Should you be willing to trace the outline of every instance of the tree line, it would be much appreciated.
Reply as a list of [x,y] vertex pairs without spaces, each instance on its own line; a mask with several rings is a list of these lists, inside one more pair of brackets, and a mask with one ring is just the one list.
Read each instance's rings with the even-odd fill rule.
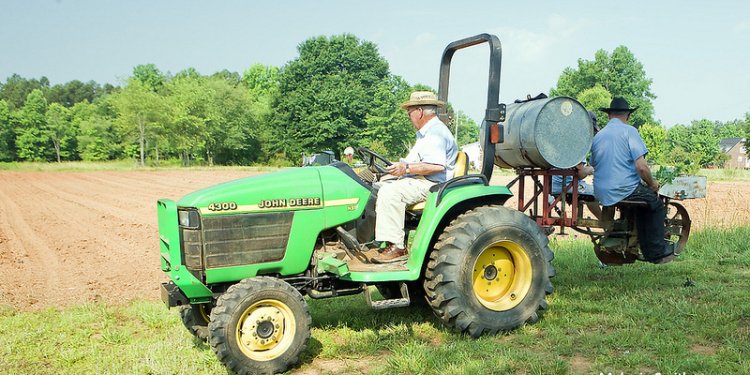
[[[345,34],[307,39],[298,46],[298,56],[283,66],[252,65],[241,74],[225,70],[204,76],[191,67],[174,74],[161,72],[154,64],[138,65],[121,86],[76,80],[52,86],[47,78],[27,79],[14,74],[0,85],[0,161],[48,161],[133,159],[142,165],[177,159],[185,165],[196,163],[231,165],[267,164],[274,165],[293,165],[299,162],[301,154],[327,150],[339,153],[347,146],[364,146],[392,158],[404,155],[415,138],[411,124],[399,106],[413,90],[431,88],[420,84],[410,84],[390,71],[388,63],[373,43]],[[667,128],[653,119],[651,83],[641,64],[626,47],[620,46],[612,52],[598,51],[592,60],[578,60],[578,67],[565,69],[550,94],[575,97],[591,111],[608,104],[613,96],[623,96],[639,109],[633,118],[651,151],[651,159],[661,164],[690,164],[695,167],[714,165],[722,161],[717,140],[724,137],[747,137],[750,133],[750,117],[727,123],[700,120]],[[458,123],[459,145],[476,142],[479,131],[475,122],[449,104],[449,111]],[[601,125],[607,122],[600,116]]]

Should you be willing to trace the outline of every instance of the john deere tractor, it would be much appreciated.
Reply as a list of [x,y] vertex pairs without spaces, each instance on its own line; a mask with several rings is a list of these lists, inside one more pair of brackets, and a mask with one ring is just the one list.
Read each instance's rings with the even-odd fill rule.
[[[455,178],[433,187],[425,202],[408,208],[405,229],[410,237],[408,259],[397,263],[379,264],[371,262],[366,244],[374,240],[375,194],[372,184],[385,173],[386,158],[362,147],[358,151],[368,167],[358,172],[343,163],[297,168],[232,181],[188,194],[178,201],[158,200],[161,267],[172,281],[162,284],[162,298],[169,307],[179,307],[183,321],[193,334],[207,340],[222,363],[237,373],[268,373],[284,371],[296,362],[309,341],[311,320],[305,296],[317,299],[364,293],[367,302],[374,310],[407,306],[417,299],[426,302],[445,326],[475,337],[507,331],[538,320],[540,311],[548,307],[544,298],[554,290],[550,280],[555,273],[547,238],[536,222],[519,211],[502,205],[512,194],[506,186],[491,186],[488,182],[495,164],[512,163],[508,157],[500,161],[501,145],[524,134],[509,117],[506,122],[506,106],[499,103],[501,47],[497,36],[482,34],[448,44],[442,56],[438,97],[447,102],[450,64],[455,51],[486,42],[490,47],[487,107],[481,130],[483,155],[480,174],[467,174],[466,155],[460,154]],[[591,134],[577,135],[575,128],[590,132],[586,110],[572,99],[545,101],[547,111],[535,110],[524,103],[507,106],[508,115],[514,110],[519,121],[534,115],[551,127],[566,127],[567,136],[591,140]],[[522,158],[546,153],[541,143],[532,151],[511,145]],[[575,166],[583,157],[573,148],[589,148],[574,143],[565,151],[578,154],[564,168]],[[558,115],[541,116],[554,108]],[[561,142],[554,133],[547,138]],[[375,288],[383,298],[373,297]]]

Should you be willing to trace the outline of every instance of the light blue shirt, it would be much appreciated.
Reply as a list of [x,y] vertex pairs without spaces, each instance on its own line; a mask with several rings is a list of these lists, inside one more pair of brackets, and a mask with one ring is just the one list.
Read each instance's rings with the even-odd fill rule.
[[438,117],[434,117],[423,126],[416,134],[416,142],[407,156],[403,161],[407,163],[418,163],[420,162],[444,166],[445,170],[425,177],[427,179],[434,182],[439,183],[445,182],[453,177],[458,149],[456,142],[452,134],[445,124],[440,121]]
[[648,150],[636,128],[624,123],[620,120],[615,118],[610,120],[604,128],[596,134],[593,140],[592,149],[592,165],[594,169],[594,189],[595,197],[605,206],[614,205],[628,196],[635,190],[641,180],[636,169],[635,162],[638,158],[647,154]]

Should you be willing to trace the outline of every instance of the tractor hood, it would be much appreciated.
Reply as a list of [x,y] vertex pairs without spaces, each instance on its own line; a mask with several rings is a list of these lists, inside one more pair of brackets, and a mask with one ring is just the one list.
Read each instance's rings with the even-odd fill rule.
[[185,196],[176,203],[180,207],[191,207],[199,209],[201,213],[205,215],[240,212],[256,212],[283,211],[316,208],[322,207],[323,200],[320,174],[318,168],[296,168],[277,172],[235,180],[196,191]]

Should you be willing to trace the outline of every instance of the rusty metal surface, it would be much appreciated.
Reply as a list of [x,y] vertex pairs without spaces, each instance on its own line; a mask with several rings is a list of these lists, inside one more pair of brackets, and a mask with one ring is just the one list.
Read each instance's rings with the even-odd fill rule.
[[673,199],[680,200],[702,198],[706,198],[707,186],[707,178],[704,176],[681,176],[675,178],[672,182],[661,187],[659,191],[659,194]]

